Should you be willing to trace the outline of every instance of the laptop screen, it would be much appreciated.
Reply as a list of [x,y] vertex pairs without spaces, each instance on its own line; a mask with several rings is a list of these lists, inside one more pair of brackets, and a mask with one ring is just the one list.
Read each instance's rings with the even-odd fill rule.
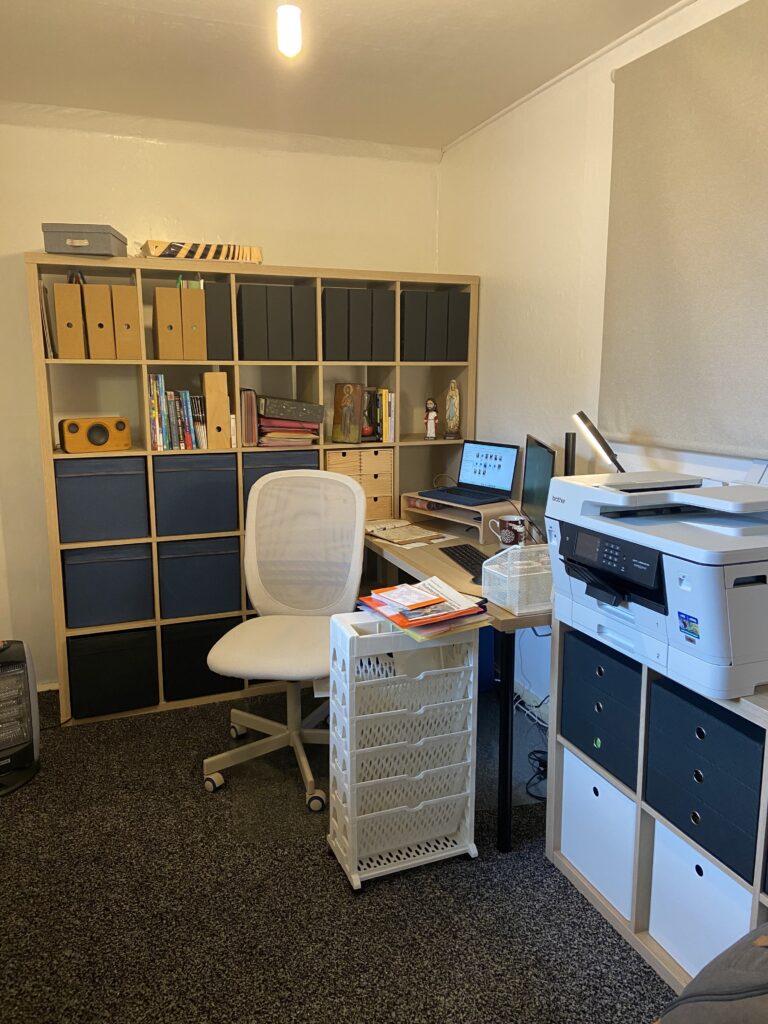
[[509,496],[513,482],[519,447],[515,446],[471,441],[464,441],[458,480],[458,484],[462,486],[480,487],[494,490],[505,496]]

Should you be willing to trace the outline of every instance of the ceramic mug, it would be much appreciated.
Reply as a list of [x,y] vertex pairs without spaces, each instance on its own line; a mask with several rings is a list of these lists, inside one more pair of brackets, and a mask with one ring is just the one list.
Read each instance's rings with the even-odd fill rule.
[[493,534],[498,538],[502,545],[509,547],[518,545],[523,543],[526,531],[525,521],[524,517],[515,515],[509,515],[490,520],[488,525]]

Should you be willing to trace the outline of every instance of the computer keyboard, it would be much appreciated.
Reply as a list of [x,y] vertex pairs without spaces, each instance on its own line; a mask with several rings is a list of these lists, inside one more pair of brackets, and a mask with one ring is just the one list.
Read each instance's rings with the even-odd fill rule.
[[441,552],[453,560],[472,577],[472,582],[478,584],[482,583],[482,566],[489,556],[471,544],[460,544],[442,548]]

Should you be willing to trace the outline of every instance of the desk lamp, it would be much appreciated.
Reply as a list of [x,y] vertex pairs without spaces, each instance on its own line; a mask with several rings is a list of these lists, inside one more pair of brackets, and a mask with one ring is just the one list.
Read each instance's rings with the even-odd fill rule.
[[573,418],[592,447],[599,456],[614,466],[619,473],[625,472],[614,451],[595,425],[583,411],[578,411]]

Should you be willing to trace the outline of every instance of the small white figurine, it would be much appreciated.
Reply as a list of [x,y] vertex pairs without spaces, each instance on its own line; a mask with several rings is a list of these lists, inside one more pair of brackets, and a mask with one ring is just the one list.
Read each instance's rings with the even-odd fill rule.
[[457,439],[460,435],[459,431],[460,421],[460,395],[456,380],[452,379],[450,383],[446,398],[446,431],[444,435],[446,439]]
[[425,428],[425,433],[424,437],[429,440],[436,439],[438,422],[437,405],[434,399],[430,398],[426,400],[424,420]]

